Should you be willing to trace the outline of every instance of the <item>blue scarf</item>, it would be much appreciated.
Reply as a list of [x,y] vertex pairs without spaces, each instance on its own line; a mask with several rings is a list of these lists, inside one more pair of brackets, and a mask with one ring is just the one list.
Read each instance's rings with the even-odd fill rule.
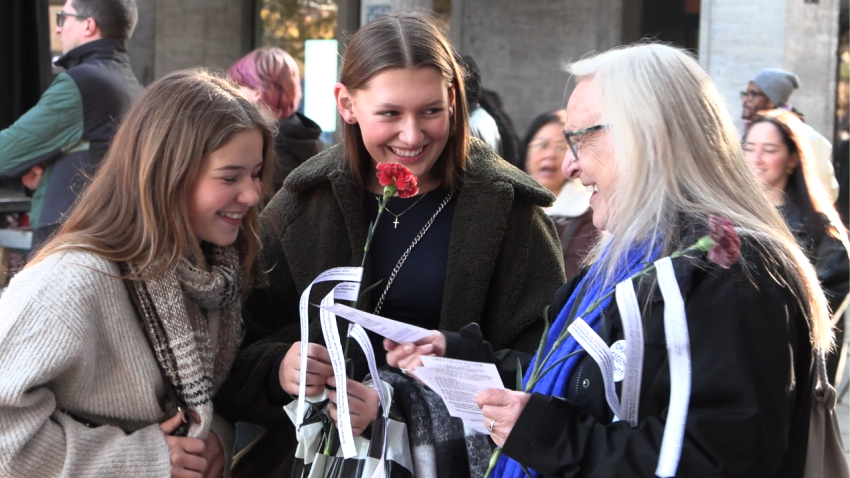
[[[653,261],[659,255],[658,251],[648,254],[648,247],[637,247],[630,250],[619,262],[612,280],[605,281],[600,270],[600,264],[604,261],[597,261],[579,283],[549,329],[546,346],[541,359],[548,354],[557,338],[566,328],[578,301],[575,317],[581,317],[593,330],[598,332],[602,322],[602,314],[614,298],[613,295],[604,300],[590,312],[584,313],[592,304],[614,289],[619,282],[625,280],[644,268],[646,260]],[[581,353],[570,357],[556,366],[533,386],[532,392],[553,396],[565,397],[572,373],[585,353]],[[525,473],[517,462],[503,455],[500,458],[492,475],[497,478],[525,478]],[[552,355],[544,369],[566,356],[582,348],[570,335]],[[524,385],[529,382],[536,360],[535,356],[524,377]],[[534,478],[540,476],[535,471],[529,470]],[[608,284],[603,290],[603,283]]]

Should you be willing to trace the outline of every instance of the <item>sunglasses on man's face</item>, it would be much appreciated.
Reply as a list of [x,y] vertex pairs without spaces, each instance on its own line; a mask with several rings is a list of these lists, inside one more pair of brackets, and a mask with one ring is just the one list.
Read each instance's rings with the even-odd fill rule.
[[87,16],[69,13],[62,11],[57,11],[56,14],[56,18],[57,26],[61,27],[65,24],[66,17],[74,17],[80,19],[90,18]]

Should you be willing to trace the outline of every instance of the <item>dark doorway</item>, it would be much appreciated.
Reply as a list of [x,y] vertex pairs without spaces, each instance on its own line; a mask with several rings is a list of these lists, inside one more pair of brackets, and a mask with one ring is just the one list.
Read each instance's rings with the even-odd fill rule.
[[641,37],[649,38],[674,44],[696,52],[699,44],[700,0],[643,0],[641,15]]
[[0,71],[4,72],[0,77],[0,130],[8,127],[20,116],[36,104],[51,77],[50,72],[48,6],[47,0],[6,0],[4,10],[0,18]]

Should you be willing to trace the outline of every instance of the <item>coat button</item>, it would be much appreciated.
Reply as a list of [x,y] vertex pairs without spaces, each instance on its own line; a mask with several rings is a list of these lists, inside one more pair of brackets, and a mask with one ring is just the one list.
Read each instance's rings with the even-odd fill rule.
[[589,387],[590,383],[589,379],[584,379],[582,382],[582,387],[586,389],[587,388]]

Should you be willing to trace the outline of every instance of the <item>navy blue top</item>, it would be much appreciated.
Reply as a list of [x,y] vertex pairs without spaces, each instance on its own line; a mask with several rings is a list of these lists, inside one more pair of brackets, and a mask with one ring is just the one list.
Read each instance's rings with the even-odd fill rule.
[[[456,201],[454,196],[440,213],[426,233],[412,250],[393,282],[378,315],[431,330],[439,328],[441,308],[445,285],[451,231]],[[382,214],[374,235],[369,256],[371,268],[371,283],[362,285],[362,290],[381,279],[382,283],[371,291],[372,313],[385,289],[389,277],[401,257],[449,193],[442,189],[435,189],[426,194],[404,199],[396,197],[390,198],[386,211]],[[377,216],[378,202],[375,194],[367,192],[364,196],[364,213],[367,224],[371,224]],[[385,353],[381,337],[370,332],[378,366],[385,365]],[[402,215],[397,219],[387,211]]]

